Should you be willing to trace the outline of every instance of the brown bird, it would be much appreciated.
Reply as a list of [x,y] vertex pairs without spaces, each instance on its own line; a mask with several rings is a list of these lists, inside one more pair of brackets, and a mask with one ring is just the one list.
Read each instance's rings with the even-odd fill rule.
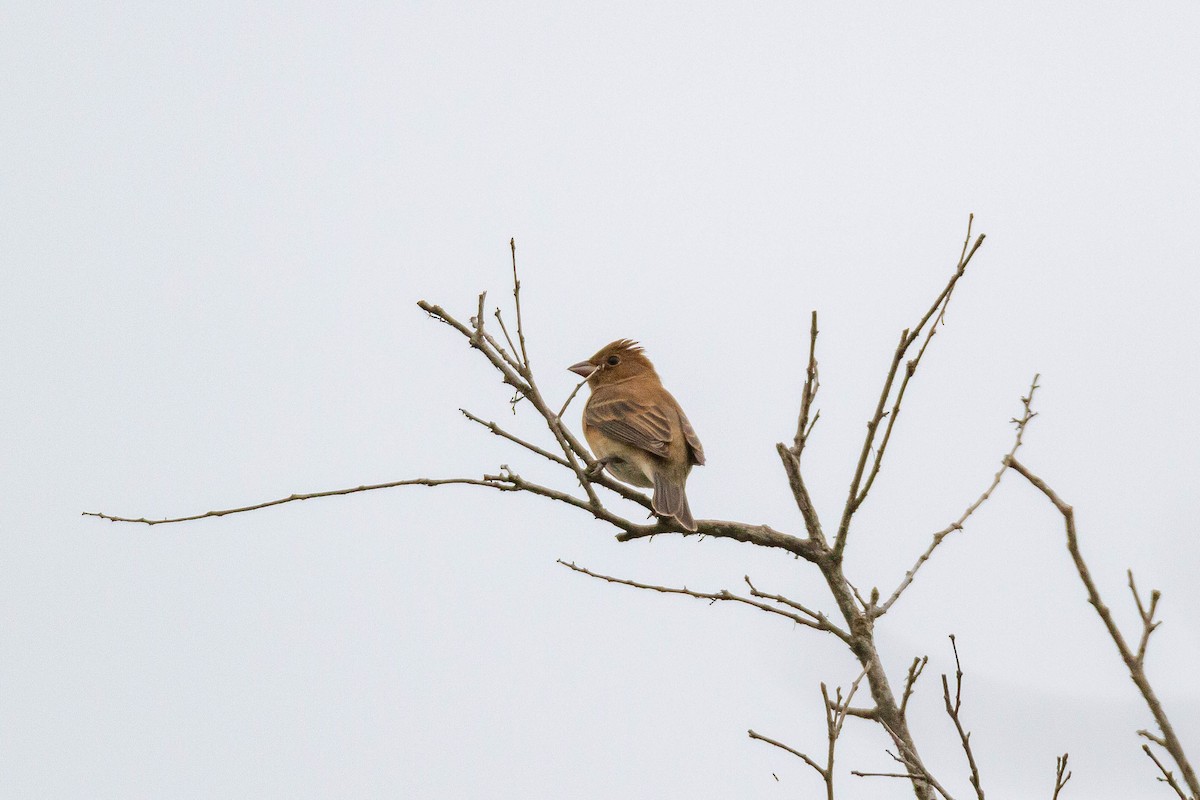
[[703,448],[693,428],[676,400],[663,386],[653,366],[637,343],[623,338],[606,346],[589,359],[568,368],[587,379],[592,392],[583,412],[583,434],[601,464],[620,480],[639,487],[654,487],[652,506],[655,514],[673,519],[686,530],[695,531],[696,527],[685,493],[685,484],[692,466],[705,464]]

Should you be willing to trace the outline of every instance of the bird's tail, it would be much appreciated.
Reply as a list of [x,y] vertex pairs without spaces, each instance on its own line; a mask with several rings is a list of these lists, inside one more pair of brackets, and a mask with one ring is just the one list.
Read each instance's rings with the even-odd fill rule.
[[690,531],[696,531],[696,525],[688,503],[683,482],[675,483],[665,476],[661,470],[654,474],[654,490],[652,502],[653,511],[661,516],[674,518],[681,526]]

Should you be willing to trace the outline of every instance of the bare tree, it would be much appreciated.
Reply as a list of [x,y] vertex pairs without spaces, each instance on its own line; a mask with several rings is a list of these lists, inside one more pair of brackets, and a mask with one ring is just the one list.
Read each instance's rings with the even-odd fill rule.
[[[908,703],[928,659],[913,659],[898,699],[875,641],[876,624],[892,609],[943,541],[963,525],[991,496],[1011,466],[1048,494],[1067,518],[1069,544],[1092,597],[1148,702],[1153,697],[1141,666],[1159,594],[1153,593],[1147,611],[1137,599],[1146,626],[1136,654],[1125,646],[1091,584],[1076,548],[1071,510],[1014,459],[1031,419],[1037,375],[1022,400],[1011,447],[983,492],[953,521],[932,534],[930,542],[892,591],[883,596],[877,588],[864,597],[844,571],[844,556],[851,542],[855,515],[864,505],[883,465],[908,387],[943,320],[954,291],[985,239],[982,234],[972,239],[972,218],[954,267],[945,285],[913,326],[901,332],[888,367],[831,535],[808,493],[803,470],[804,451],[821,413],[814,406],[820,386],[817,352],[818,320],[814,310],[809,328],[808,356],[795,433],[775,446],[804,526],[803,532],[786,532],[767,525],[716,519],[698,520],[694,533],[660,516],[649,522],[633,521],[613,503],[623,501],[652,512],[647,495],[610,477],[562,420],[582,381],[561,404],[549,402],[539,387],[531,361],[521,309],[521,285],[517,270],[515,242],[511,242],[515,340],[499,307],[492,314],[500,330],[497,336],[485,325],[486,293],[479,294],[474,314],[464,323],[439,305],[421,301],[417,305],[433,319],[450,327],[489,363],[513,392],[511,403],[528,405],[540,417],[551,440],[541,444],[519,436],[467,410],[459,409],[467,419],[509,442],[521,451],[557,465],[579,488],[569,492],[528,480],[508,465],[475,477],[419,478],[293,495],[270,501],[187,516],[159,519],[120,517],[97,512],[84,513],[112,521],[158,525],[246,512],[289,502],[403,486],[469,485],[504,492],[525,492],[567,505],[612,526],[620,543],[660,535],[696,536],[729,539],[776,550],[803,561],[820,574],[828,594],[822,599],[796,599],[760,588],[746,575],[744,593],[722,588],[707,592],[659,585],[601,574],[570,562],[558,563],[586,577],[637,589],[750,606],[825,635],[849,649],[862,671],[844,694],[820,686],[828,731],[824,762],[780,741],[750,730],[749,736],[795,755],[820,775],[828,798],[834,797],[834,755],[847,716],[876,723],[896,748],[887,752],[902,768],[900,772],[852,772],[862,776],[884,776],[908,780],[918,799],[953,798],[925,766],[908,722]],[[943,675],[944,708],[958,733],[969,768],[969,781],[978,800],[985,798],[978,769],[960,714],[963,675],[955,644],[955,689],[952,700],[948,677]],[[1195,793],[1195,778],[1156,699],[1150,704],[1164,736],[1142,735],[1167,750]],[[1065,755],[1059,759],[1054,798],[1068,781]],[[851,704],[863,681],[871,702],[861,706]],[[1177,788],[1173,775],[1160,765],[1166,781]],[[821,602],[831,602],[835,611],[822,610]]]

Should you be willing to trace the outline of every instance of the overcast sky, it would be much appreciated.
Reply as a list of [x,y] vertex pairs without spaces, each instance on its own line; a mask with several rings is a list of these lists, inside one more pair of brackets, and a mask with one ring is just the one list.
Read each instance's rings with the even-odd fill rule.
[[[794,431],[810,308],[821,312],[821,415],[805,465],[827,527],[839,507],[898,332],[916,321],[953,270],[970,211],[986,238],[910,391],[884,469],[851,537],[846,568],[860,588],[890,590],[929,540],[983,490],[1012,439],[1011,419],[1035,371],[1043,376],[1023,458],[1077,508],[1083,549],[1117,618],[1136,632],[1123,570],[1165,593],[1148,668],[1193,759],[1200,759],[1200,604],[1195,485],[1200,472],[1196,221],[1200,216],[1200,11],[1195,4],[504,4],[398,4],[4,4],[0,35],[0,366],[0,456],[7,490],[0,514],[0,794],[7,798],[321,798],[348,797],[795,798],[819,792],[819,778],[794,757],[746,737],[748,727],[810,752],[824,747],[818,682],[847,685],[858,671],[838,642],[757,611],[605,585],[557,566],[558,557],[626,578],[711,591],[755,584],[833,611],[810,565],[736,542],[671,538],[618,545],[604,524],[544,500],[463,488],[387,490],[154,529],[80,517],[82,511],[155,516],[199,512],[311,491],[419,476],[481,475],[503,464],[570,490],[571,482],[461,418],[459,406],[548,440],[462,339],[415,308],[425,298],[467,318],[480,290],[508,305],[509,237],[517,238],[531,359],[549,396],[564,399],[575,378],[564,369],[619,336],[639,339],[695,425],[709,458],[687,487],[695,514],[802,529],[773,448]],[[959,796],[971,793],[936,676],[954,667],[946,635],[956,633],[967,674],[963,708],[989,797],[1049,797],[1055,756],[1069,750],[1075,775],[1065,798],[1167,797],[1134,732],[1152,725],[1069,564],[1059,516],[1012,475],[962,533],[949,540],[877,632],[894,682],[917,654],[932,660],[913,702],[913,728],[927,760]],[[839,760],[840,799],[911,797],[901,783],[847,774],[892,767],[879,728],[850,719]]]

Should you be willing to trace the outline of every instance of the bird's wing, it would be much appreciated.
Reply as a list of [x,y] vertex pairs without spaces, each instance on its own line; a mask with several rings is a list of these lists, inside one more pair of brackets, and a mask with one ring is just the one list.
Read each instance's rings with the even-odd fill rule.
[[586,424],[593,426],[607,436],[664,458],[668,456],[668,446],[671,439],[671,427],[669,418],[661,403],[641,400],[626,396],[609,396],[593,394],[586,407],[584,417]]
[[679,414],[683,434],[689,449],[689,457],[692,463],[698,465],[705,465],[705,457],[702,445],[693,427],[680,407]]

